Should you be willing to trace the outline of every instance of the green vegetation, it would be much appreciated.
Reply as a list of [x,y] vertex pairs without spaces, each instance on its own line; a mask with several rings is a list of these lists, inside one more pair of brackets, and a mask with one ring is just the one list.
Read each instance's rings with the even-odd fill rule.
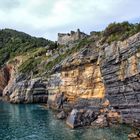
[[34,49],[33,50],[26,53],[26,56],[29,58],[19,66],[19,72],[25,73],[29,73],[32,72],[34,76],[35,75],[37,74],[40,73],[40,69],[44,69],[44,66],[39,66],[43,63],[41,62],[45,62],[48,58],[46,56],[47,49],[45,48],[40,48],[42,47]]
[[37,74],[38,73],[38,69],[37,68],[38,64],[42,63],[41,62],[41,58],[33,59],[35,58],[30,58],[24,62],[19,68],[19,71],[23,73],[28,73],[32,71],[34,73],[32,74]]
[[109,43],[113,42],[114,41],[122,41],[135,34],[139,32],[140,32],[140,23],[134,24],[132,24],[128,22],[116,23],[115,22],[110,24],[109,24],[107,28],[104,30],[102,35],[103,37],[102,44],[106,42]]
[[[90,44],[92,41],[90,40],[87,39],[89,38],[85,38],[83,39],[79,41],[78,41],[77,45],[70,50],[68,50],[63,54],[59,55],[57,58],[52,61],[49,62],[46,66],[46,71],[50,71],[53,67],[54,66],[58,64],[68,56],[70,56],[72,54],[77,52],[86,45]],[[65,47],[64,45],[63,47]],[[61,47],[62,49],[62,46]]]
[[43,38],[40,38],[32,37],[29,35],[22,32],[19,32],[14,30],[8,29],[3,29],[5,30],[0,30],[0,66],[2,65],[10,59],[14,57],[19,55],[23,55],[25,53],[33,51],[33,50],[38,48],[41,47],[49,46],[53,48],[57,45],[51,41],[47,40]]

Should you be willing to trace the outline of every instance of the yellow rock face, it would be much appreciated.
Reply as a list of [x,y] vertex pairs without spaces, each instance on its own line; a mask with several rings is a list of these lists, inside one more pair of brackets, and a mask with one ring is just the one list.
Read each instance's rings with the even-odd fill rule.
[[[52,76],[50,77],[58,77],[53,80],[49,80],[51,84],[49,88],[49,92],[53,93],[59,93],[64,92],[65,95],[70,99],[85,98],[89,99],[90,98],[103,98],[106,90],[106,93],[115,94],[115,92],[122,92],[121,89],[120,82],[124,81],[127,78],[132,77],[140,73],[140,50],[138,45],[133,43],[138,39],[139,34],[135,36],[130,38],[129,39],[124,41],[114,42],[109,45],[109,44],[101,46],[89,46],[79,52],[76,53],[66,59],[61,66],[61,70],[59,73],[55,73],[54,76],[50,75]],[[128,85],[127,91],[128,89],[130,90]],[[103,81],[104,78],[104,83]],[[119,88],[117,87],[120,86]]]
[[103,98],[104,96],[105,90],[104,83],[103,85],[100,69],[100,67],[94,64],[87,64],[81,67],[79,65],[76,69],[72,70],[65,71],[61,72],[60,77],[61,81],[62,79],[60,86],[54,88],[53,91],[54,92],[64,92],[65,95],[71,100],[73,100],[80,97],[81,98]]

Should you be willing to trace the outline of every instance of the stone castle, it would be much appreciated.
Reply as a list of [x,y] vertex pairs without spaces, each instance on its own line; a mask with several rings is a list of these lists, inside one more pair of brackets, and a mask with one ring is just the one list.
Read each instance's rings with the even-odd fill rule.
[[65,45],[77,40],[87,37],[88,35],[80,31],[80,29],[77,29],[76,33],[75,31],[72,31],[69,33],[64,34],[66,33],[58,33],[58,42],[57,40],[58,44],[63,45]]

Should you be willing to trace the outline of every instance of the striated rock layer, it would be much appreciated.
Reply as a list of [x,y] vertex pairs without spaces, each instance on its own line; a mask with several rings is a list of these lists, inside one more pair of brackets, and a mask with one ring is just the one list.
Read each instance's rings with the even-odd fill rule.
[[46,85],[42,80],[37,78],[38,79],[26,80],[25,80],[17,82],[16,81],[10,86],[8,86],[4,89],[3,96],[8,98],[6,99],[8,100],[12,103],[47,103],[48,94],[47,93],[46,89]]
[[134,36],[122,42],[112,43],[114,44],[110,45],[103,46],[101,56],[100,66],[102,75],[104,79],[104,83],[106,88],[106,96],[109,100],[111,105],[112,106],[118,110],[121,114],[122,118],[124,122],[129,123],[140,125],[140,33],[139,33]]
[[[3,86],[2,93],[3,97],[8,101],[12,103],[46,103],[48,98],[48,94],[46,90],[46,84],[40,79],[42,78],[37,78],[33,79],[28,75],[23,74],[19,74],[18,70],[18,66],[20,66],[23,62],[23,58],[20,56],[16,56],[11,63],[6,65],[1,71],[0,74],[3,74],[3,79],[0,81],[1,86],[3,82],[1,81],[3,80],[5,83]],[[5,77],[5,81],[4,79]]]
[[73,101],[78,98],[84,98],[88,99],[93,98],[102,98],[104,97],[105,89],[102,79],[103,79],[101,75],[100,68],[100,67],[97,60],[98,60],[98,51],[97,53],[96,48],[94,49],[91,47],[93,46],[87,46],[89,47],[85,48],[78,53],[75,54],[65,60],[57,69],[61,70],[57,73],[53,74],[48,81],[48,89],[50,94],[60,93],[63,92],[68,99],[68,100]]
[[50,94],[50,100],[54,100],[53,95],[58,93],[63,92],[69,101],[75,101],[79,98],[90,99],[102,99],[107,98],[110,103],[109,107],[113,107],[121,116],[121,122],[133,124],[139,127],[140,123],[140,33],[137,34],[122,42],[115,42],[109,45],[110,44],[99,45],[99,43],[92,43],[84,48],[79,52],[72,55],[67,58],[59,65],[54,69],[54,74],[50,76],[50,78],[48,81],[48,90]]

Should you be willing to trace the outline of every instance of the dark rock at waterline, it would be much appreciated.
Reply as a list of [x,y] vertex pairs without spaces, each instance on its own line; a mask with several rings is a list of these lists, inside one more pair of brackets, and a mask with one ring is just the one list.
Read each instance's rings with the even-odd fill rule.
[[74,128],[78,126],[77,122],[76,121],[77,116],[78,112],[78,110],[77,109],[73,109],[69,116],[68,117],[66,121],[67,125],[68,125],[72,128]]
[[140,130],[135,130],[135,131],[130,133],[128,136],[128,140],[140,140]]
[[0,101],[3,101],[3,99],[4,98],[0,97]]
[[93,122],[90,124],[94,127],[101,127],[102,128],[103,127],[107,127],[108,126],[108,122],[106,117],[104,116],[106,115],[99,115],[97,119]]
[[57,114],[57,118],[60,119],[65,119],[67,116],[65,112],[63,111],[61,111],[61,112]]
[[[81,99],[79,103],[79,100],[74,107],[74,108],[71,112],[66,121],[67,124],[72,128],[84,126],[88,126],[92,125],[94,127],[106,127],[112,125],[116,125],[120,123],[121,122],[121,118],[120,113],[116,111],[116,110],[111,107],[107,105],[105,105],[106,100],[103,99],[103,100],[94,99],[90,100],[86,100]],[[83,100],[83,102],[81,101]]]
[[81,126],[85,126],[90,125],[92,121],[94,121],[97,117],[93,110],[89,110],[88,108],[88,110],[82,109],[73,109],[68,117],[66,121],[67,125],[68,125],[72,128],[78,127]]

